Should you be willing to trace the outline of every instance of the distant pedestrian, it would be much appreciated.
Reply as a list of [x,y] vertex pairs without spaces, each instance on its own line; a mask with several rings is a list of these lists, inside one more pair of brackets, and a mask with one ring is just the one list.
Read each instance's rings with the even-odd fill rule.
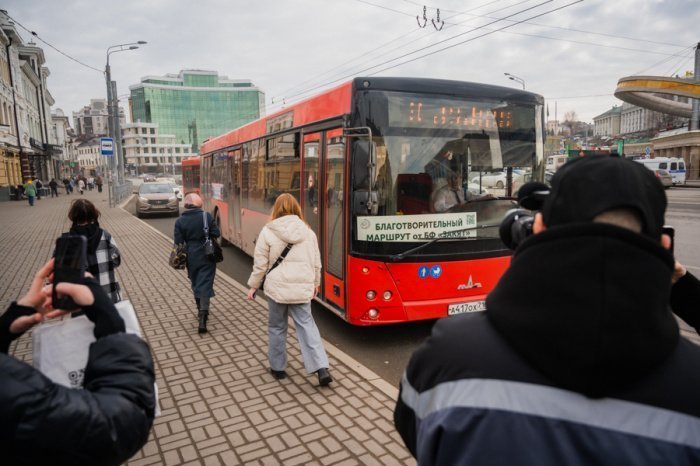
[[37,178],[38,179],[35,179],[34,183],[36,190],[36,196],[39,201],[41,198],[41,191],[43,187],[43,183]]
[[62,181],[64,185],[65,190],[67,195],[70,195],[71,191],[70,181],[68,178],[64,178]]
[[98,190],[99,194],[100,193],[102,192],[103,180],[101,175],[97,175],[96,179],[95,177],[95,182],[97,186]]
[[28,180],[23,186],[24,190],[24,194],[27,196],[28,200],[30,206],[34,206],[34,203],[37,192],[36,188],[32,181],[33,180]]
[[49,185],[51,192],[51,197],[58,197],[58,184],[54,178],[53,177],[49,183]]
[[87,240],[87,254],[88,270],[115,304],[121,300],[119,284],[115,276],[115,270],[121,263],[121,257],[116,243],[108,231],[100,227],[99,222],[100,213],[93,203],[86,199],[78,198],[72,202],[68,217],[72,222],[70,234],[84,236]]
[[215,239],[220,236],[219,228],[212,216],[202,210],[202,200],[200,196],[194,193],[189,193],[184,200],[185,209],[182,214],[177,220],[174,227],[174,244],[185,244],[187,253],[187,271],[198,312],[198,334],[207,333],[207,324],[210,307],[210,298],[215,296],[213,286],[216,270],[216,264],[205,256],[203,244],[205,240],[204,225],[204,217],[206,215],[210,238]]
[[[261,231],[256,242],[253,270],[248,281],[250,288],[247,296],[249,300],[254,299],[257,290],[265,277],[265,291],[269,308],[268,332],[269,340],[268,356],[271,374],[277,379],[287,378],[286,368],[287,364],[286,341],[288,326],[288,316],[290,312],[296,326],[296,333],[307,373],[318,375],[319,386],[327,386],[332,380],[328,370],[329,362],[319,332],[312,315],[310,302],[319,291],[321,265],[320,254],[316,235],[304,221],[300,206],[296,199],[288,193],[284,193],[277,197],[271,212],[271,219]],[[271,270],[274,263],[278,265]],[[286,249],[286,256],[282,256]]]
[[78,181],[78,189],[81,195],[84,194],[85,184],[85,183],[82,178],[79,178]]

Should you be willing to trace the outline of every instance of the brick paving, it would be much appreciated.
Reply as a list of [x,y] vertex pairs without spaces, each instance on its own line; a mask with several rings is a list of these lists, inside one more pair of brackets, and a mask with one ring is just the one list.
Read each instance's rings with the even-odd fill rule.
[[[318,388],[316,375],[306,376],[292,323],[289,338],[289,379],[276,381],[267,372],[267,309],[262,299],[252,302],[245,299],[246,289],[221,272],[217,273],[214,288],[217,296],[212,299],[208,334],[202,337],[197,334],[196,311],[186,273],[167,267],[170,239],[120,208],[108,208],[106,192],[87,191],[84,196],[94,202],[102,212],[101,225],[113,234],[122,255],[122,264],[116,271],[125,298],[132,300],[145,336],[153,351],[162,414],[155,421],[148,443],[126,464],[133,465],[231,465],[240,464],[263,465],[388,465],[415,464],[393,427],[392,418],[396,389],[330,344],[326,344],[334,380],[330,387]],[[0,311],[26,291],[36,270],[50,258],[55,238],[70,228],[67,217],[70,201],[81,195],[76,193],[56,199],[42,198],[31,208],[26,201],[0,202]],[[16,340],[9,351],[26,362],[31,362],[31,334]]]

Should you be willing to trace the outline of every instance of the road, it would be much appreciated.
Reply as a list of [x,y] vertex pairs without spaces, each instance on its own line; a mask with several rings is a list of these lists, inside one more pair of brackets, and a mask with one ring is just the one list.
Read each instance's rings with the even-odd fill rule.
[[[312,307],[314,317],[324,339],[333,345],[341,349],[393,385],[397,387],[404,369],[414,349],[429,335],[433,321],[428,321],[389,326],[367,327],[357,327],[349,325],[316,303]],[[696,275],[700,275],[700,209],[700,188],[672,188],[666,191],[669,202],[667,211],[666,222],[676,228],[675,252],[678,259],[682,262]],[[252,267],[252,259],[235,247],[226,247],[224,251],[224,261],[218,264],[218,268],[245,286]],[[157,217],[144,219],[150,225],[172,238],[175,217]],[[126,206],[133,212],[133,203]]]

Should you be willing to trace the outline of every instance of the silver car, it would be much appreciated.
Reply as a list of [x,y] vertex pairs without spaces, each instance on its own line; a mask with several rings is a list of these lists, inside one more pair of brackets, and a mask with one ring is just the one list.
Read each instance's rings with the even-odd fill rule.
[[164,213],[168,213],[179,217],[179,202],[177,196],[170,183],[155,183],[145,183],[140,186],[138,190],[138,196],[136,204],[136,215],[140,218],[146,214]]
[[655,169],[654,172],[656,176],[661,182],[665,189],[670,188],[673,184],[673,180],[672,176],[667,170],[661,169]]

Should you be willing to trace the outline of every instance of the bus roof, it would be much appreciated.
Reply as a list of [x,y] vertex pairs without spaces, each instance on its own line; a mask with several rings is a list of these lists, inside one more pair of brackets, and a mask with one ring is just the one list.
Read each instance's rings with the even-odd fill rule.
[[207,140],[202,144],[200,153],[204,154],[227,148],[268,134],[267,124],[290,113],[295,127],[343,115],[350,112],[352,91],[375,90],[382,90],[398,92],[416,92],[440,95],[473,95],[483,99],[493,99],[522,102],[522,103],[544,105],[544,97],[534,93],[507,87],[461,81],[417,78],[379,77],[357,77],[332,89],[328,90],[235,129],[224,134]]

